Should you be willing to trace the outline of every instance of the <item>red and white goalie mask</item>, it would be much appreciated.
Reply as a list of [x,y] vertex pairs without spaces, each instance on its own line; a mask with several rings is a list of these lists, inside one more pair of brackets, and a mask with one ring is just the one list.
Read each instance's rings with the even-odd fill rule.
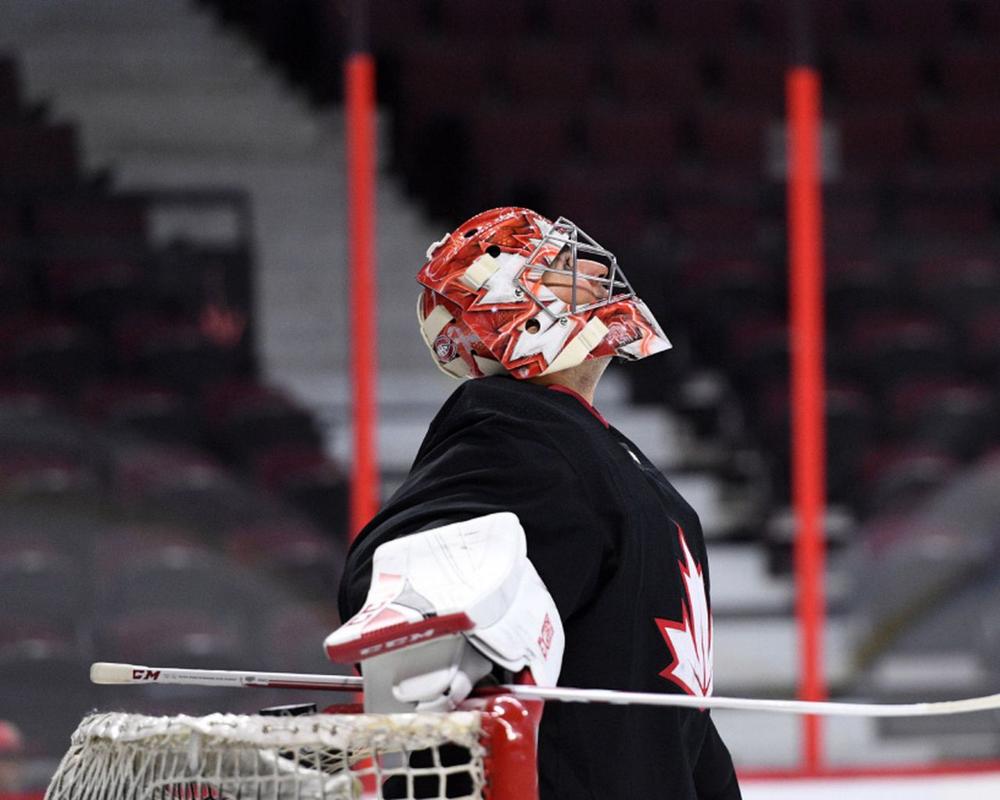
[[521,379],[562,371],[594,358],[617,356],[633,361],[670,348],[670,342],[645,304],[637,297],[613,255],[566,218],[551,221],[528,208],[506,207],[482,212],[430,247],[417,279],[424,288],[418,300],[418,317],[422,334],[438,367],[455,378],[476,378],[503,372]]

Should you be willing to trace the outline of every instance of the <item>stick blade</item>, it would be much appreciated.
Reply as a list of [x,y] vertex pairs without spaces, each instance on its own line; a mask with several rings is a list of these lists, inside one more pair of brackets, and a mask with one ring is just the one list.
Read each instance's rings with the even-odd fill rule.
[[125,684],[135,682],[135,671],[147,671],[147,668],[129,664],[109,662],[94,662],[90,668],[90,679],[93,684]]

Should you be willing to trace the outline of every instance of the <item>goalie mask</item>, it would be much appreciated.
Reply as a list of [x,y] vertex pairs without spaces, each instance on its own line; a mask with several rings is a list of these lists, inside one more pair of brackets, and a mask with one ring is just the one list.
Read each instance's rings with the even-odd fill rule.
[[423,337],[440,369],[456,378],[476,378],[503,372],[521,380],[568,369],[590,359],[615,355],[632,361],[668,349],[671,345],[645,304],[637,297],[613,255],[567,219],[560,217],[554,223],[528,208],[504,207],[480,213],[428,248],[427,260],[416,278],[424,288],[418,300],[418,317]]

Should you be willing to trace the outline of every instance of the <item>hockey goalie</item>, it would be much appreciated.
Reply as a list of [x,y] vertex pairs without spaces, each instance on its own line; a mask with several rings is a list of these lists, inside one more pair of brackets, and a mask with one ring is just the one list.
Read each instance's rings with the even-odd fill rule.
[[[594,389],[612,357],[633,361],[670,348],[668,340],[609,252],[567,219],[550,220],[526,208],[499,208],[479,214],[431,246],[419,275],[418,322],[436,367],[462,381],[432,422],[406,481],[352,543],[338,599],[343,626],[325,642],[331,659],[360,664],[371,711],[454,708],[479,682],[529,676],[536,684],[704,695],[712,693],[712,630],[708,560],[698,516],[642,451],[593,408]],[[740,795],[731,759],[707,711],[683,708],[552,704],[544,709],[539,732],[539,786],[543,800],[666,798],[673,800],[736,800]]]

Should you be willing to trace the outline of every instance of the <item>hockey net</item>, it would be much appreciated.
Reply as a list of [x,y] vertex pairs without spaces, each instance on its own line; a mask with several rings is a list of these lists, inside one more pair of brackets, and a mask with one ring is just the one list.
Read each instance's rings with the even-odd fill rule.
[[72,736],[70,746],[48,788],[44,800],[320,800],[340,800],[350,798],[488,798],[492,800],[529,800],[538,796],[533,744],[536,712],[513,698],[495,698],[480,709],[442,714],[315,714],[293,717],[217,714],[201,717],[156,717],[122,713],[99,713],[86,717]]

